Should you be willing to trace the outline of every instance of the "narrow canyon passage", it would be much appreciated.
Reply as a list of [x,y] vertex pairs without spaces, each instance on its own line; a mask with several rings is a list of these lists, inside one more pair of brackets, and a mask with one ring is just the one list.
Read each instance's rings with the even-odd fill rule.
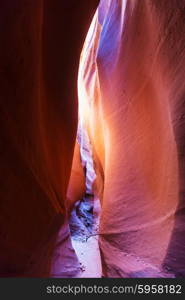
[[80,271],[77,277],[87,278],[91,277],[94,278],[98,278],[102,276],[100,252],[98,241],[99,221],[101,210],[100,202],[94,193],[93,187],[96,177],[96,173],[95,173],[91,147],[88,135],[81,122],[79,121],[77,136],[76,147],[80,150],[74,152],[71,176],[68,189],[68,196],[71,202],[73,199],[73,206],[70,210],[70,218],[69,222],[72,241],[72,244],[75,250],[80,263]]
[[132,277],[185,277],[185,100],[185,0],[72,0],[66,1],[36,0],[1,0],[0,5],[0,89],[0,272],[0,277],[56,277],[60,278],[95,277],[123,278]]

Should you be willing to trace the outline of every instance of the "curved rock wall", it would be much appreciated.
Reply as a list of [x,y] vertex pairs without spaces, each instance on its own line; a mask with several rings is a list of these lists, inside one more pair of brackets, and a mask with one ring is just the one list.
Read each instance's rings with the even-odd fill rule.
[[[100,244],[104,277],[146,277],[185,276],[184,253],[185,249],[184,156],[184,104],[185,24],[184,20],[185,0],[102,0],[95,15],[82,52],[79,77],[80,118],[88,129],[93,149],[97,178],[96,191],[102,201],[102,210],[100,226]],[[65,1],[36,0],[1,0],[0,5],[0,164],[0,276],[75,277],[79,270],[79,265],[71,244],[67,216],[67,204],[66,196],[70,176],[76,136],[78,116],[77,93],[78,64],[83,43],[92,17],[98,4],[96,0],[73,0]]]
[[97,185],[104,185],[100,192],[102,200],[102,210],[100,226],[100,246],[101,250],[104,276],[111,277],[162,277],[178,275],[185,276],[184,259],[184,233],[185,229],[184,212],[184,96],[185,89],[184,76],[185,52],[184,48],[185,38],[185,26],[184,17],[185,1],[149,0],[102,0],[96,13],[83,49],[81,60],[79,79],[79,97],[82,104],[81,117],[89,130],[94,150],[95,163],[99,173]]
[[72,167],[71,172],[70,179],[67,192],[67,205],[69,209],[69,213],[71,211],[76,201],[80,200],[85,194],[86,189],[85,186],[85,172],[82,165],[80,149],[80,145],[76,141],[75,148],[73,158]]
[[0,164],[1,168],[0,177],[0,246],[0,276],[66,276],[73,276],[79,269],[78,263],[71,245],[68,226],[66,219],[66,193],[71,170],[72,160],[76,136],[78,114],[77,110],[77,78],[80,53],[90,21],[98,4],[96,0],[63,1],[37,0],[1,0],[0,5],[0,147]]

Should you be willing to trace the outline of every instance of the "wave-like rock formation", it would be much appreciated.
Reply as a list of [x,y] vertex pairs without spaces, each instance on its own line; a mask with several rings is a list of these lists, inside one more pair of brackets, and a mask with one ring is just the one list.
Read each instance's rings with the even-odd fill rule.
[[97,173],[97,184],[102,203],[102,210],[100,226],[100,244],[104,276],[113,277],[169,277],[185,275],[185,229],[184,172],[185,108],[184,104],[185,90],[184,78],[185,74],[185,24],[184,19],[185,1],[151,0],[102,0],[91,25],[82,53],[79,76],[79,95],[81,108],[80,115],[89,131],[94,150],[94,156]]
[[[185,203],[184,199],[185,161],[185,20],[185,0],[100,0],[65,0],[0,0],[0,7],[0,188],[0,277],[75,277],[81,268],[72,246],[69,227],[69,213],[75,201],[83,195],[85,182],[83,168],[80,164],[80,150],[76,141],[78,117],[78,94],[80,107],[80,121],[88,131],[93,151],[94,164],[96,171],[96,183],[93,189],[101,201],[102,208],[99,232],[99,243],[104,277],[162,277],[185,276]],[[80,59],[79,78],[77,73]]]
[[78,116],[77,81],[79,60],[82,47],[93,15],[99,1],[93,0],[69,0],[65,1],[57,0],[53,1],[49,0],[1,0],[0,5],[0,142],[0,251],[0,276],[32,276],[36,277],[61,276],[75,276],[79,269],[79,265],[71,244],[67,216],[66,194],[70,175],[76,136]]

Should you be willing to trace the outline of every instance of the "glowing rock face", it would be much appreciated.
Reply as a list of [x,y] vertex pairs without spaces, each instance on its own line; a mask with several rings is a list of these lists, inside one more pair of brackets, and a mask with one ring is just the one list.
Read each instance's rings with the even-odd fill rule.
[[69,208],[69,210],[70,212],[73,207],[74,203],[79,200],[84,196],[85,192],[85,176],[82,164],[81,162],[80,145],[76,141],[75,147],[72,166],[70,179],[67,192],[67,205]]
[[180,0],[178,5],[171,1],[139,0],[134,1],[118,0],[102,0],[96,13],[82,52],[79,79],[79,97],[82,104],[81,117],[89,131],[94,151],[95,162],[97,170],[97,186],[102,186],[99,192],[102,202],[102,211],[100,229],[100,243],[104,275],[111,277],[147,277],[174,276],[165,273],[164,265],[171,266],[171,272],[177,274],[180,263],[177,256],[181,255],[181,274],[185,273],[185,265],[182,266],[184,249],[183,236],[185,225],[182,216],[175,215],[178,208],[183,216],[184,201],[179,204],[179,196],[184,191],[182,185],[184,174],[182,164],[184,160],[183,135],[184,121],[180,117],[183,113],[184,108],[182,104],[185,90],[184,77],[185,52],[183,46],[185,39],[185,24],[183,20],[182,13],[185,2]]
[[[104,276],[120,277],[167,276],[161,269],[165,266],[179,276],[185,276],[185,240],[184,201],[185,157],[184,153],[185,129],[184,81],[185,75],[185,28],[184,19],[185,1],[153,0],[102,0],[96,13],[82,53],[79,80],[80,115],[90,134],[97,175],[96,191],[102,200],[102,212],[100,228],[100,242]],[[76,136],[78,116],[77,91],[78,61],[89,22],[98,3],[96,0],[44,1],[1,0],[0,5],[0,105],[0,199],[1,203],[0,222],[0,277],[9,276],[58,277],[75,276],[79,268],[78,262],[71,244],[68,225],[66,196],[71,169]]]
[[89,139],[87,133],[84,129],[79,123],[77,134],[77,140],[75,146],[72,166],[70,179],[67,192],[67,205],[70,211],[72,209],[74,204],[85,196],[85,193],[89,195],[93,193],[93,186],[96,176],[94,171],[92,155],[91,151],[91,147],[89,143]]

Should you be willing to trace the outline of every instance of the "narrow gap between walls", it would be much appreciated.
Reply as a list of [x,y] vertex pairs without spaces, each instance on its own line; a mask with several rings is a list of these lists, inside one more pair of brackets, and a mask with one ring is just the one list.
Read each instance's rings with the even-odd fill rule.
[[79,123],[77,135],[77,142],[80,146],[80,151],[81,161],[83,168],[85,176],[85,193],[84,197],[80,199],[75,203],[73,208],[71,212],[70,221],[70,228],[72,240],[72,243],[80,263],[80,267],[81,271],[78,277],[83,278],[100,278],[102,274],[100,252],[98,242],[98,232],[100,212],[101,208],[99,199],[94,195],[93,190],[93,185],[96,175],[94,168],[93,161],[91,145],[89,139],[88,135],[86,131],[82,125],[80,121]]

